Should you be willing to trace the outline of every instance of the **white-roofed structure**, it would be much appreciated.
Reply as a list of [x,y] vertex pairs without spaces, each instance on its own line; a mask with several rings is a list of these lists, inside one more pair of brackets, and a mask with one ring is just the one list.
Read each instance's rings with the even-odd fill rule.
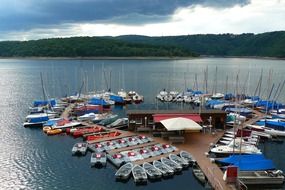
[[194,121],[193,120],[181,117],[175,117],[177,118],[173,118],[162,120],[160,121],[167,130],[170,131],[188,130],[190,130],[197,131],[202,129],[202,128],[199,124]]

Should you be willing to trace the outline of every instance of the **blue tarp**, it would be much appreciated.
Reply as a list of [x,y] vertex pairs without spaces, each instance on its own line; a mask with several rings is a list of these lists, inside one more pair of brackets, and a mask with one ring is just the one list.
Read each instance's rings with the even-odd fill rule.
[[208,100],[206,103],[206,107],[211,108],[213,108],[214,105],[222,104],[226,102],[222,100]]
[[48,104],[52,106],[56,105],[56,100],[54,99],[52,99],[47,101],[41,100],[37,100],[33,102],[33,106],[35,107],[44,106],[48,105]]
[[109,105],[104,99],[97,98],[93,98],[87,103],[94,105],[100,105],[104,106]]
[[252,113],[252,110],[247,108],[226,108],[225,111],[228,112],[238,113],[243,116],[246,116]]
[[49,120],[48,116],[42,116],[44,117],[39,117],[31,118],[29,122],[31,123],[35,123],[47,121]]
[[232,165],[239,167],[239,170],[242,171],[249,171],[268,170],[275,169],[275,167],[274,163],[270,160],[266,159],[262,154],[254,154],[250,155],[232,155],[220,161],[222,163]]
[[44,122],[44,126],[52,126],[58,122],[55,120],[48,120],[45,124]]
[[234,98],[234,95],[232,93],[229,93],[225,94],[224,98],[225,100],[229,100]]
[[110,100],[114,101],[116,103],[124,103],[124,101],[123,97],[115,95],[110,95],[109,98],[110,96]]

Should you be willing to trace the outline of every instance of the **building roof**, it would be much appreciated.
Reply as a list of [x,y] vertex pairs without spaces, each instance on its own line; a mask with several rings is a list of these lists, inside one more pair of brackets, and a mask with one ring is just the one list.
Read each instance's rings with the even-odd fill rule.
[[184,118],[192,120],[195,122],[202,122],[202,120],[200,116],[201,115],[195,114],[179,114],[175,113],[177,114],[154,114],[153,116],[154,122],[156,122],[157,123],[162,121],[163,120],[174,118]]

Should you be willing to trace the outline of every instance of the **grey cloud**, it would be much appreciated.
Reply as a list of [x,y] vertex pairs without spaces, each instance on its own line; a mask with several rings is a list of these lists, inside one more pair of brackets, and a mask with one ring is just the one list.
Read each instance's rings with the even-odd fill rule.
[[47,27],[50,25],[59,25],[67,23],[80,23],[84,22],[99,23],[118,23],[138,25],[139,24],[162,22],[167,21],[177,8],[190,6],[199,4],[203,6],[209,6],[217,8],[221,8],[230,7],[236,5],[244,5],[250,2],[247,0],[27,0],[18,5],[16,0],[2,0],[0,7],[1,14],[0,15],[0,32],[19,31],[29,30],[35,28],[42,28]]

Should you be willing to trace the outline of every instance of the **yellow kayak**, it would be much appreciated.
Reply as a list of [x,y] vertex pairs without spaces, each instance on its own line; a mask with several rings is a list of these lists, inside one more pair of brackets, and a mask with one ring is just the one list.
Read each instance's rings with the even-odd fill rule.
[[53,135],[60,134],[62,131],[62,129],[51,129],[47,131],[47,135]]

